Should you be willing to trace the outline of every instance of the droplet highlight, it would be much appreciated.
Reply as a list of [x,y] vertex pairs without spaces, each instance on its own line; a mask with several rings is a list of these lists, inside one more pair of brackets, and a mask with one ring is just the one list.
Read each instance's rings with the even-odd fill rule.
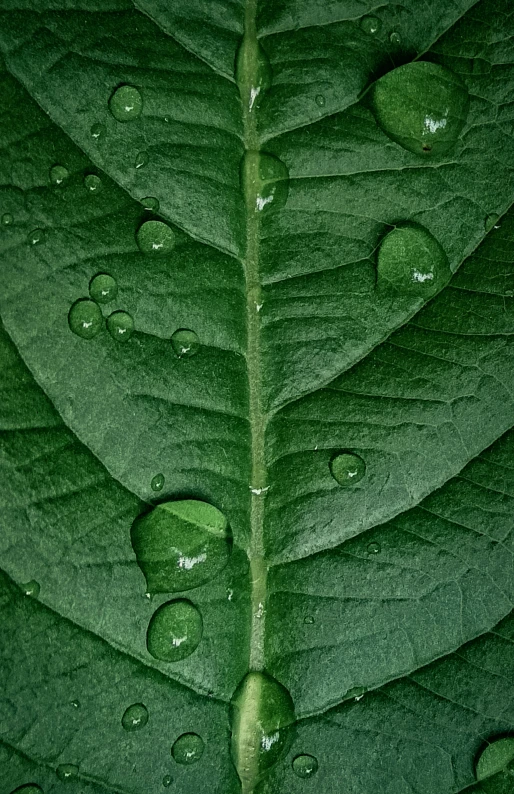
[[84,185],[89,192],[93,193],[97,193],[101,191],[103,186],[101,178],[95,174],[87,174],[84,179]]
[[197,733],[185,733],[178,737],[171,749],[171,753],[176,763],[183,765],[189,765],[198,762],[203,754],[205,745],[203,740]]
[[379,554],[381,551],[381,547],[379,543],[377,542],[372,542],[368,544],[367,548],[367,552],[369,556],[373,556]]
[[305,616],[304,620],[304,624],[309,625],[313,625],[315,622],[315,620],[313,616],[307,615],[309,616]]
[[168,774],[163,776],[162,784],[164,787],[168,787],[172,784],[173,780],[172,776]]
[[253,36],[244,36],[236,56],[236,81],[239,89],[242,102],[250,112],[254,112],[266,90],[272,85],[272,69],[268,56],[259,41]]
[[482,750],[477,759],[475,768],[477,781],[480,781],[499,773],[505,769],[514,759],[514,736],[507,736],[492,741]]
[[292,767],[293,771],[298,777],[306,779],[315,775],[318,770],[318,761],[314,756],[307,754],[303,754],[295,757],[292,762]]
[[136,169],[140,169],[141,168],[148,164],[149,160],[149,154],[145,151],[140,151],[136,156],[134,164]]
[[49,174],[51,183],[55,185],[59,185],[66,181],[69,176],[69,172],[66,167],[58,164],[55,164],[50,170]]
[[10,213],[4,213],[1,218],[1,221],[2,225],[6,226],[10,225],[14,222],[14,218],[12,214]]
[[117,296],[118,292],[118,288],[116,280],[111,275],[103,273],[100,273],[93,277],[89,285],[89,292],[91,299],[101,304],[105,304],[114,300]]
[[486,217],[484,225],[485,231],[488,232],[494,228],[498,228],[499,215],[495,213],[491,213]]
[[116,90],[109,100],[109,107],[112,114],[115,119],[120,122],[128,122],[137,119],[141,115],[143,107],[143,100],[140,92],[136,87],[129,85],[123,85]]
[[187,329],[179,329],[174,332],[171,338],[171,344],[176,355],[180,358],[187,358],[191,357],[197,353],[201,346],[198,336],[194,331]]
[[34,246],[43,243],[45,239],[45,234],[44,229],[36,228],[29,234],[28,239],[29,243]]
[[56,772],[58,778],[62,781],[68,781],[78,776],[79,768],[76,764],[65,763],[67,764],[61,764],[57,767]]
[[184,598],[162,604],[151,618],[147,632],[147,647],[150,654],[157,660],[169,662],[177,662],[191,655],[197,648],[202,638],[203,630],[203,623],[199,610],[189,601]]
[[104,328],[104,322],[101,310],[97,303],[88,299],[80,299],[73,304],[68,315],[68,322],[70,330],[79,337],[86,339],[92,339]]
[[123,714],[121,721],[123,728],[127,731],[135,731],[144,728],[148,722],[149,716],[148,711],[144,704],[140,703],[135,703],[128,707]]
[[285,206],[288,197],[289,187],[289,173],[286,165],[278,158],[270,154],[253,151],[247,151],[243,159],[241,169],[241,185],[247,206],[250,211],[259,212],[279,209]]
[[26,596],[30,596],[34,598],[38,598],[40,594],[40,586],[38,582],[34,580],[27,581],[27,583],[20,585],[22,591]]
[[320,94],[316,95],[315,100],[316,104],[320,107],[324,107],[326,103],[326,101],[324,95]]
[[360,456],[350,452],[340,452],[331,459],[330,467],[331,474],[338,484],[345,486],[352,486],[359,482],[364,476],[366,472],[366,465],[364,461]]
[[165,254],[173,250],[175,243],[175,234],[171,228],[165,223],[157,220],[151,220],[143,223],[139,229],[136,236],[137,243],[142,253],[149,254]]
[[145,210],[149,211],[158,212],[160,208],[160,203],[157,198],[152,196],[148,196],[140,200]]
[[378,250],[377,261],[377,287],[400,292],[427,300],[447,284],[452,274],[446,254],[436,239],[424,228],[415,224],[399,225],[384,237]]
[[134,331],[134,322],[131,315],[124,311],[115,311],[107,318],[107,328],[112,338],[119,342],[125,342],[130,339]]
[[392,44],[396,46],[400,45],[402,40],[400,34],[396,31],[394,31],[390,33],[389,39],[391,43]]
[[360,24],[361,29],[368,35],[373,35],[377,34],[380,30],[382,26],[381,20],[374,16],[366,16],[361,19]]
[[164,474],[160,473],[152,477],[151,484],[151,489],[156,492],[158,492],[162,490],[164,486],[165,482],[165,478]]
[[91,126],[90,131],[91,136],[95,141],[102,137],[105,133],[105,126],[99,123],[95,123]]

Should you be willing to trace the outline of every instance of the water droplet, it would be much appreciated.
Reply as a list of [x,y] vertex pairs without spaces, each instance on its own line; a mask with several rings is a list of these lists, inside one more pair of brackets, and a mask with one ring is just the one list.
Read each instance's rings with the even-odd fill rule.
[[76,699],[71,701],[71,706],[76,709],[79,709],[81,706],[81,704],[79,700]]
[[425,156],[439,155],[453,148],[464,125],[469,107],[469,96],[466,88],[460,79],[445,67],[425,61],[416,61],[394,69],[376,82],[371,93],[373,110],[378,124],[389,137],[409,151]]
[[141,115],[143,106],[142,97],[138,89],[133,86],[127,85],[123,85],[116,90],[109,100],[109,107],[111,112],[115,119],[121,122],[126,122],[136,119]]
[[483,780],[504,770],[514,759],[514,736],[508,736],[491,741],[480,753],[476,761],[476,777],[478,781]]
[[389,38],[391,43],[392,44],[397,46],[401,44],[401,37],[399,33],[395,31],[391,32],[391,33]]
[[231,551],[229,530],[226,518],[216,507],[201,501],[182,500],[165,502],[156,506],[153,510],[137,518],[131,528],[131,539],[137,561],[146,579],[148,591],[152,593],[163,592],[176,592],[192,589],[214,578],[227,564]]
[[91,339],[97,335],[104,327],[104,322],[101,310],[97,303],[88,299],[80,299],[73,304],[68,315],[68,322],[71,331],[77,335],[85,339]]
[[175,242],[175,235],[172,229],[166,223],[155,220],[151,220],[143,223],[139,229],[136,236],[138,246],[143,253],[150,254],[164,254],[168,253],[174,248]]
[[92,193],[96,193],[100,192],[103,186],[101,178],[95,174],[87,174],[84,179],[84,185],[88,191]]
[[160,205],[159,200],[155,197],[149,196],[142,199],[141,198],[141,202],[145,210],[156,212],[158,212]]
[[35,245],[43,243],[45,238],[45,233],[43,229],[38,228],[35,229],[29,234],[28,239],[30,244]]
[[345,693],[345,699],[349,699],[360,700],[363,696],[368,690],[364,687],[353,687]]
[[151,487],[153,491],[160,491],[163,489],[165,482],[165,478],[164,474],[160,473],[152,477],[151,483]]
[[64,166],[57,164],[50,169],[50,181],[55,185],[60,185],[69,177],[69,173],[68,169]]
[[162,784],[164,787],[168,787],[172,784],[173,780],[172,776],[168,774],[163,777]]
[[78,775],[79,769],[77,765],[68,763],[59,765],[56,770],[57,777],[62,781],[67,781],[74,778]]
[[255,151],[247,151],[242,161],[241,172],[241,185],[249,211],[261,212],[264,210],[268,211],[272,207],[277,210],[286,204],[289,188],[289,173],[286,165],[278,158],[272,155]]
[[134,321],[130,314],[124,311],[115,311],[107,318],[107,328],[112,338],[120,342],[125,342],[130,339],[134,331]]
[[33,598],[38,598],[40,593],[40,586],[38,582],[34,580],[30,580],[30,581],[24,584],[20,585],[22,591],[25,595],[35,597]]
[[269,59],[260,42],[254,36],[244,36],[238,51],[236,59],[236,79],[243,104],[248,108],[250,112],[255,111],[265,91],[272,85],[272,71]]
[[451,272],[445,252],[435,238],[423,227],[413,224],[398,225],[383,238],[378,251],[377,262],[377,286],[383,289],[392,290],[422,298],[426,300],[438,292],[450,280]]
[[93,138],[93,139],[97,140],[105,134],[105,128],[102,124],[98,123],[96,123],[92,125],[90,129],[90,133]]
[[314,756],[307,754],[303,754],[295,757],[292,762],[292,768],[294,773],[301,778],[308,778],[314,775],[318,769],[318,761]]
[[1,221],[2,225],[11,225],[14,221],[13,215],[9,213],[4,213],[1,218]]
[[189,601],[185,599],[179,599],[162,604],[151,618],[147,632],[147,647],[150,654],[156,659],[169,662],[175,662],[190,656],[197,648],[201,640],[203,632],[203,625],[200,613],[196,607]]
[[145,151],[140,151],[136,156],[134,165],[137,170],[148,164],[149,160],[149,154]]
[[174,351],[179,358],[187,358],[196,354],[200,348],[200,342],[198,336],[194,331],[187,329],[179,329],[174,332],[171,338],[171,343]]
[[[243,678],[233,697],[231,718],[232,736],[231,750],[234,763],[244,789],[253,787],[254,783],[276,763],[288,747],[292,736],[291,728],[295,720],[294,708],[290,693],[277,681],[263,672],[250,672]],[[248,725],[248,716],[251,712],[252,716],[251,726]]]
[[381,551],[381,545],[377,542],[372,542],[368,544],[367,549],[367,553],[372,556],[373,555],[379,554]]
[[138,730],[146,726],[149,717],[147,708],[141,703],[136,703],[129,706],[124,713],[121,720],[123,728],[128,731],[133,731]]
[[498,225],[499,215],[495,213],[491,213],[486,217],[484,226],[486,232],[488,232]]
[[366,466],[364,460],[359,456],[351,452],[340,452],[331,459],[330,466],[330,470],[333,477],[340,485],[347,486],[351,486],[359,482],[364,477],[366,470]]
[[176,763],[186,765],[193,764],[200,760],[204,750],[204,741],[197,733],[185,733],[178,737],[171,748],[171,753]]
[[381,20],[374,16],[366,16],[361,19],[360,24],[361,29],[366,33],[372,35],[377,34],[380,30],[382,26]]
[[43,791],[40,786],[34,783],[27,783],[29,784],[24,784],[20,786],[13,790],[12,790],[11,794],[43,794]]
[[304,620],[304,624],[311,625],[315,623],[315,621],[314,617],[309,615],[310,616],[305,616]]
[[104,273],[99,273],[91,279],[89,286],[89,293],[91,298],[98,303],[104,304],[113,301],[117,296],[118,292],[118,288],[116,280],[108,274]]
[[318,94],[315,98],[315,100],[316,104],[320,107],[324,107],[326,103],[325,97],[321,94]]

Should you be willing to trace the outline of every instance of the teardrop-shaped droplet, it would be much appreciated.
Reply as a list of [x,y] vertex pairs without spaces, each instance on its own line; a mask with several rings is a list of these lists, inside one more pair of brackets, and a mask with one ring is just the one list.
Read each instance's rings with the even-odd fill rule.
[[11,791],[11,794],[43,794],[43,791],[41,787],[35,783],[26,783],[28,784],[23,784]]
[[143,107],[143,100],[140,92],[136,87],[129,85],[123,85],[116,90],[109,100],[109,107],[112,114],[117,121],[126,122],[136,119],[141,115]]
[[398,46],[400,45],[402,40],[400,34],[396,31],[392,31],[389,37],[389,39],[392,45]]
[[233,697],[231,721],[232,736],[231,749],[233,760],[244,790],[248,789],[259,779],[265,775],[287,749],[292,738],[291,727],[295,722],[294,706],[290,695],[283,685],[267,674],[260,672],[250,672],[242,680]]
[[10,225],[14,222],[14,218],[12,214],[10,213],[4,213],[1,218],[1,224],[5,226]]
[[318,770],[318,761],[314,756],[307,754],[303,754],[295,757],[292,762],[292,768],[294,773],[301,778],[308,778],[313,776]]
[[257,38],[252,36],[244,36],[238,51],[236,59],[236,80],[243,104],[250,112],[255,111],[265,91],[272,85],[272,70],[268,56]]
[[160,203],[157,198],[152,196],[148,196],[141,199],[141,204],[143,205],[144,209],[149,211],[158,212],[160,207]]
[[101,310],[97,303],[88,299],[80,299],[73,304],[69,312],[68,319],[70,330],[77,335],[85,339],[91,339],[97,335],[104,327],[104,322]]
[[67,781],[76,777],[77,777],[79,770],[78,766],[74,764],[67,763],[65,764],[61,764],[57,767],[56,772],[58,778],[62,781]]
[[366,16],[361,19],[360,26],[363,31],[368,34],[373,35],[377,34],[380,30],[382,25],[381,20],[374,16]]
[[149,512],[136,519],[131,530],[131,539],[137,561],[146,579],[148,593],[175,592],[192,589],[214,578],[227,564],[231,550],[230,535],[226,518],[217,508],[205,502],[192,500],[167,501],[158,505]]
[[148,164],[149,160],[149,155],[147,151],[140,151],[136,156],[134,164],[136,169],[139,169],[143,167]]
[[370,542],[367,547],[367,551],[368,555],[373,556],[379,554],[381,550],[381,545],[377,542]]
[[114,300],[117,296],[118,292],[118,288],[116,280],[111,275],[104,273],[98,273],[91,281],[89,287],[89,293],[91,298],[98,303],[105,304]]
[[286,204],[289,188],[289,173],[286,165],[278,158],[270,154],[253,151],[247,151],[243,159],[241,169],[241,184],[247,206],[250,211],[260,212],[271,209],[280,209]]
[[130,339],[134,331],[134,322],[131,315],[124,311],[115,311],[107,318],[107,328],[112,338],[119,342],[125,342]]
[[45,234],[44,230],[40,228],[36,228],[29,234],[28,239],[30,244],[35,246],[44,242],[45,238]]
[[201,347],[199,339],[197,335],[194,331],[187,329],[179,329],[174,332],[171,338],[171,344],[176,355],[180,358],[187,358],[196,354]]
[[197,733],[185,733],[178,737],[171,748],[171,753],[176,763],[183,765],[188,765],[193,764],[199,761],[204,751],[204,741]]
[[480,781],[499,773],[514,761],[514,736],[507,736],[500,738],[491,740],[480,753],[476,761],[476,779]]
[[84,185],[88,191],[92,193],[96,193],[100,192],[103,186],[101,178],[95,174],[87,174],[84,179]]
[[57,164],[50,169],[50,181],[55,185],[60,185],[69,177],[69,173],[68,169],[64,166]]
[[38,598],[40,593],[40,586],[38,582],[34,580],[31,580],[26,583],[19,586],[25,595],[30,596],[34,598]]
[[128,731],[135,731],[145,727],[148,722],[149,716],[148,711],[144,704],[140,703],[136,703],[129,706],[124,712],[121,720],[123,728]]
[[488,232],[497,226],[499,219],[499,215],[495,213],[490,213],[486,218],[484,225],[485,231]]
[[366,470],[366,466],[364,460],[359,456],[351,452],[340,452],[331,459],[330,466],[330,470],[333,477],[340,485],[347,486],[352,486],[359,482],[364,477]]
[[160,473],[154,476],[151,481],[151,486],[152,490],[158,492],[162,490],[164,486],[165,482],[165,478],[164,474]]
[[138,246],[143,253],[148,254],[166,254],[173,250],[175,243],[175,233],[166,223],[155,220],[151,220],[143,223],[138,230],[136,237]]
[[189,601],[185,599],[179,599],[162,604],[153,615],[150,621],[147,632],[147,647],[150,654],[157,660],[171,662],[177,662],[191,655],[197,648],[201,640],[203,632],[203,623],[199,610]]
[[105,126],[99,123],[95,123],[91,126],[90,131],[91,137],[96,140],[102,137],[105,133]]
[[392,290],[422,298],[426,300],[438,292],[450,279],[451,271],[445,252],[436,239],[423,227],[413,224],[398,225],[383,238],[378,251],[377,260],[377,286],[382,289]]
[[469,94],[461,79],[445,67],[425,61],[416,61],[392,70],[376,82],[371,93],[372,107],[378,124],[389,137],[409,151],[425,156],[440,155],[453,148],[466,121],[469,105]]

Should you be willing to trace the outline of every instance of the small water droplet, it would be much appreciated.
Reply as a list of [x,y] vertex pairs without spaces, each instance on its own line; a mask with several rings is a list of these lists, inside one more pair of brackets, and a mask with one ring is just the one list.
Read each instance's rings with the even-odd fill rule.
[[115,311],[107,318],[107,328],[112,338],[119,342],[125,342],[130,339],[134,331],[134,322],[131,315],[124,311]]
[[33,598],[38,598],[40,593],[40,586],[38,582],[34,580],[30,580],[30,581],[24,584],[20,585],[22,591],[25,595],[35,597]]
[[201,640],[203,632],[203,623],[199,610],[189,601],[185,599],[178,599],[161,605],[152,616],[147,631],[147,647],[149,652],[154,658],[162,661],[173,662],[179,661],[191,655],[197,648]]
[[141,198],[141,202],[145,210],[149,211],[158,212],[160,205],[159,200],[155,197],[149,196],[142,199]]
[[324,107],[326,103],[326,101],[324,95],[320,94],[316,95],[315,100],[316,104],[320,107]]
[[311,625],[315,623],[315,620],[313,616],[307,615],[309,616],[305,616],[304,620],[304,624]]
[[90,133],[93,138],[93,139],[97,140],[105,134],[105,128],[102,124],[98,123],[96,123],[92,125],[90,129]]
[[340,452],[331,459],[330,466],[330,470],[333,477],[340,485],[347,486],[351,486],[359,482],[364,477],[366,470],[366,465],[363,459],[359,456],[351,452]]
[[483,780],[504,770],[514,759],[514,736],[508,736],[497,739],[494,739],[480,752],[476,761],[476,777],[478,781]]
[[81,706],[81,704],[79,700],[77,699],[71,701],[71,706],[76,709],[79,709]]
[[116,280],[108,274],[104,273],[99,273],[91,279],[89,286],[89,293],[91,298],[98,303],[105,304],[114,300],[117,296],[118,292],[118,288]]
[[175,235],[172,229],[166,223],[155,220],[151,220],[143,223],[138,230],[136,237],[137,243],[141,251],[146,254],[164,254],[168,253],[174,248],[175,242]]
[[117,121],[123,122],[127,122],[138,118],[142,114],[143,103],[141,93],[136,87],[129,85],[123,85],[114,92],[109,101],[109,107],[112,114]]
[[435,238],[423,227],[413,224],[399,225],[384,237],[379,248],[377,258],[377,286],[382,289],[397,291],[427,300],[447,284],[451,276],[451,271],[445,252]]
[[11,794],[43,794],[43,791],[40,786],[34,783],[27,783],[29,784],[24,784],[11,791]]
[[377,542],[372,542],[368,544],[367,549],[367,553],[372,556],[380,553],[381,551],[381,545]]
[[124,713],[121,720],[123,728],[128,731],[136,731],[146,726],[149,717],[147,708],[141,703],[136,703],[129,706]]
[[486,217],[484,226],[487,233],[494,228],[500,228],[497,226],[499,218],[499,215],[495,213],[491,213]]
[[145,151],[140,151],[136,156],[134,164],[136,169],[140,169],[141,168],[148,164],[149,160],[149,154]]
[[292,768],[294,773],[301,778],[308,778],[314,775],[318,769],[318,761],[314,756],[307,754],[303,754],[295,757],[292,762]]
[[173,780],[172,776],[168,774],[163,777],[162,784],[164,787],[168,787],[172,784]]
[[103,186],[101,178],[95,174],[87,174],[84,179],[84,185],[88,191],[92,193],[96,193],[100,192]]
[[28,239],[30,244],[35,245],[43,243],[45,238],[45,233],[43,229],[36,228],[29,234]]
[[12,214],[8,213],[4,213],[1,218],[1,221],[2,225],[10,225],[14,222],[14,218]]
[[60,185],[69,177],[69,173],[68,169],[64,166],[57,164],[50,169],[50,181],[55,185]]
[[243,104],[251,112],[255,111],[265,91],[272,85],[272,69],[268,56],[259,41],[254,36],[244,36],[237,53],[236,62],[236,79]]
[[187,329],[179,329],[174,332],[171,338],[171,344],[176,355],[180,358],[186,358],[191,357],[197,353],[201,346],[198,336],[194,331]]
[[77,765],[73,764],[65,763],[67,764],[61,764],[57,767],[56,772],[58,778],[62,781],[67,781],[74,778],[78,776],[79,769]]
[[345,700],[347,699],[351,699],[359,701],[367,691],[366,687],[361,687],[357,686],[352,688],[346,692],[345,696]]
[[164,486],[165,482],[165,478],[164,474],[160,473],[152,478],[151,482],[151,486],[152,490],[157,492],[162,490]]
[[171,748],[171,753],[176,763],[184,765],[194,764],[199,761],[204,751],[204,741],[197,733],[185,733],[178,737]]
[[400,34],[396,31],[391,32],[391,33],[389,38],[391,43],[396,46],[400,45],[402,40]]
[[68,323],[71,331],[80,337],[86,339],[91,339],[97,335],[104,327],[104,322],[101,310],[97,303],[88,299],[80,299],[73,304],[68,315]]
[[360,24],[361,29],[366,33],[372,35],[377,34],[380,30],[382,26],[381,20],[374,16],[366,16],[361,19]]
[[289,190],[289,173],[286,165],[278,158],[272,155],[255,151],[247,151],[243,158],[241,168],[241,185],[249,211],[259,212],[282,208],[286,203]]

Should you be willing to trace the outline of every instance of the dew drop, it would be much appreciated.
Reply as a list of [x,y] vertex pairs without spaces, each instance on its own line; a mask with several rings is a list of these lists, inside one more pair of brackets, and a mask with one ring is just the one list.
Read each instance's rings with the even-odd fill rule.
[[305,616],[304,620],[304,624],[311,625],[315,623],[315,621],[314,617],[309,615],[310,616]]
[[57,186],[61,184],[69,177],[69,173],[68,169],[64,166],[57,164],[50,169],[49,175],[51,183]]
[[175,235],[172,229],[166,223],[155,220],[143,222],[136,234],[137,243],[141,251],[146,254],[164,254],[168,253],[174,248],[175,242]]
[[44,229],[36,228],[29,234],[28,238],[30,245],[35,245],[43,243],[45,238],[45,234]]
[[367,551],[368,555],[372,556],[380,553],[381,551],[381,545],[377,542],[370,542],[367,547]]
[[143,106],[142,97],[138,89],[133,86],[127,85],[123,85],[116,90],[109,100],[109,107],[112,114],[117,121],[126,122],[136,119],[141,115]]
[[105,134],[105,127],[99,123],[94,123],[90,129],[90,133],[93,139],[97,140]]
[[476,761],[476,777],[478,781],[483,780],[504,770],[514,759],[514,736],[509,736],[493,740],[481,751]]
[[149,196],[142,199],[141,198],[141,202],[145,210],[149,211],[158,212],[160,205],[159,200],[155,197]]
[[366,470],[366,466],[364,460],[359,456],[351,452],[340,452],[331,459],[330,466],[330,470],[333,477],[340,485],[347,486],[351,486],[359,482],[364,477]]
[[115,311],[107,318],[107,328],[112,338],[119,342],[125,342],[130,339],[134,331],[134,322],[131,315],[124,311]]
[[81,704],[79,700],[76,699],[71,701],[71,706],[76,709],[79,709],[81,706]]
[[67,781],[76,777],[77,777],[79,770],[78,766],[74,764],[62,764],[57,767],[56,772],[58,778],[62,781]]
[[173,780],[172,776],[168,774],[163,777],[162,784],[164,787],[168,787],[172,784]]
[[324,95],[320,94],[316,95],[315,100],[316,104],[320,107],[324,107],[326,103],[326,101]]
[[88,299],[80,299],[73,304],[68,315],[68,323],[71,331],[82,338],[87,339],[91,339],[97,335],[104,327],[104,322],[101,310],[97,303]]
[[43,791],[40,786],[34,783],[27,783],[29,784],[24,784],[11,791],[11,794],[43,794]]
[[89,285],[89,293],[91,298],[98,303],[105,304],[114,300],[117,296],[118,292],[118,288],[116,280],[108,274],[100,273],[92,278]]
[[212,579],[226,566],[231,552],[230,535],[226,517],[215,507],[205,502],[192,500],[166,501],[136,519],[131,528],[131,539],[138,564],[146,578],[147,589],[150,593],[182,591],[192,589]]
[[203,623],[199,610],[189,601],[185,599],[179,599],[162,604],[153,615],[150,621],[147,632],[147,647],[149,652],[154,658],[162,661],[173,662],[179,661],[191,655],[197,648],[201,640],[203,632]]
[[366,33],[372,35],[377,34],[380,30],[382,26],[381,21],[377,17],[373,16],[366,16],[361,19],[360,24],[361,29]]
[[14,218],[12,214],[8,213],[4,213],[1,218],[1,224],[5,226],[10,225],[14,222]]
[[278,158],[272,155],[255,151],[247,151],[242,161],[241,172],[241,185],[248,208],[252,211],[259,212],[282,208],[286,204],[289,188],[289,173],[286,165]]
[[469,106],[469,95],[460,78],[444,67],[430,62],[416,61],[394,69],[376,82],[371,93],[372,108],[377,122],[386,135],[409,151],[425,156],[440,155],[453,148],[466,120]]
[[451,272],[445,252],[435,238],[423,227],[413,224],[399,225],[384,237],[379,248],[377,258],[377,287],[392,290],[422,298],[426,300],[438,292],[450,280]]
[[146,726],[149,718],[148,711],[144,704],[140,703],[135,703],[128,707],[123,714],[121,721],[123,728],[128,731],[136,731]]
[[197,353],[201,346],[198,336],[194,331],[187,329],[178,329],[173,334],[171,338],[171,344],[176,355],[180,358],[186,358],[191,357]]
[[40,593],[40,586],[38,582],[34,580],[27,581],[27,583],[20,585],[22,591],[25,595],[35,597],[33,598],[38,598]]
[[164,486],[165,482],[165,478],[164,474],[160,473],[152,477],[151,484],[151,489],[157,492],[162,490]]
[[96,193],[100,192],[103,186],[101,178],[95,174],[87,174],[84,179],[84,185],[88,191],[92,193]]
[[490,231],[498,225],[499,215],[495,213],[491,213],[486,217],[484,227],[486,232]]
[[401,44],[401,37],[399,33],[395,31],[391,32],[391,33],[389,38],[391,43],[392,44],[397,46]]
[[313,776],[318,771],[318,761],[314,756],[307,754],[303,754],[295,757],[292,762],[292,768],[294,773],[301,778],[308,778]]
[[149,154],[145,151],[140,151],[136,156],[134,165],[137,170],[143,167],[148,164],[149,160]]
[[352,688],[345,693],[345,699],[349,699],[358,700],[362,699],[363,695],[368,691],[366,687],[358,686]]
[[268,56],[259,41],[254,36],[244,36],[238,51],[236,59],[236,79],[243,104],[247,107],[250,112],[255,111],[264,93],[272,84],[272,69]]
[[197,733],[185,733],[178,737],[171,748],[171,753],[176,763],[184,765],[193,764],[200,760],[205,748],[203,739]]

